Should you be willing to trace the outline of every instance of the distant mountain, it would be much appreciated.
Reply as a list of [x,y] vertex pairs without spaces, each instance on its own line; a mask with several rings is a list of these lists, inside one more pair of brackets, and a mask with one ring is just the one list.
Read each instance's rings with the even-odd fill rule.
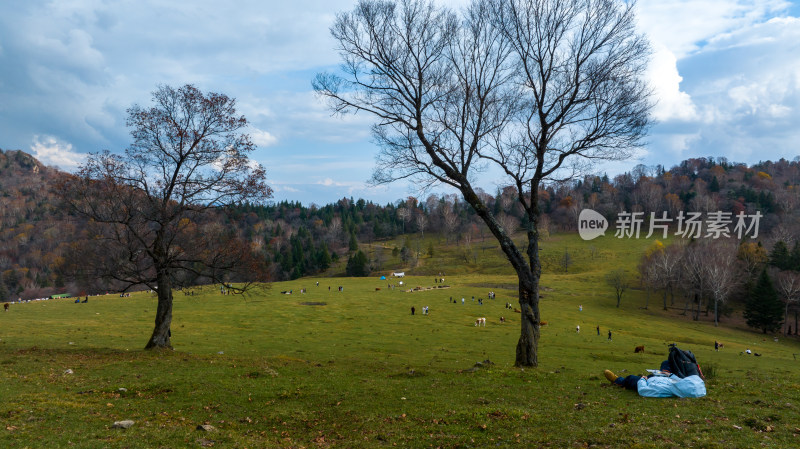
[[[729,162],[723,158],[698,158],[687,160],[672,168],[639,166],[612,179],[605,175],[589,176],[567,183],[549,185],[541,194],[542,230],[548,232],[575,231],[579,212],[586,207],[596,210],[613,223],[620,212],[668,213],[673,219],[680,211],[708,213],[712,211],[762,213],[759,238],[769,249],[776,240],[790,242],[800,239],[800,161],[767,161],[751,166]],[[490,235],[473,210],[453,194],[443,197],[432,195],[424,199],[408,198],[382,206],[363,199],[344,198],[330,205],[305,207],[299,203],[285,201],[265,206],[242,205],[218,215],[225,225],[238,228],[271,265],[272,280],[283,280],[327,272],[331,275],[344,275],[344,258],[361,244],[394,238],[407,234],[438,235],[443,244],[462,245]],[[42,164],[29,154],[16,150],[0,151],[0,300],[48,296],[55,293],[90,294],[108,287],[94,282],[67,279],[62,272],[71,250],[82,241],[82,221],[61,208],[52,187],[55,180],[65,173]],[[517,203],[518,192],[510,187],[481,195],[507,228],[523,229],[528,225]],[[414,255],[426,250],[406,238],[403,248],[394,248],[405,263],[413,265]],[[382,270],[387,254],[370,253],[372,269]]]

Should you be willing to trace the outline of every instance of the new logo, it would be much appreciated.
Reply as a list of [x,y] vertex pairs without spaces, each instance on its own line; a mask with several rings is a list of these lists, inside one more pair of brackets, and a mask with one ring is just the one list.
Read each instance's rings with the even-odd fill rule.
[[585,240],[591,240],[600,236],[603,236],[608,228],[608,222],[604,216],[597,212],[591,209],[583,209],[579,216],[579,220],[578,229],[580,237]]

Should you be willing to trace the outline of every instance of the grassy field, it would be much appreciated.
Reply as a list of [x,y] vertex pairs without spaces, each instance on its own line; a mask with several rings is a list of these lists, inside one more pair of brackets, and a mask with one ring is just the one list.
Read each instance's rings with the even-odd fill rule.
[[[693,322],[677,310],[661,311],[656,296],[645,311],[643,291],[625,292],[620,309],[603,275],[615,267],[633,267],[649,241],[608,239],[585,243],[573,235],[558,235],[543,243],[544,270],[542,309],[544,319],[538,369],[514,369],[514,350],[519,332],[519,315],[504,308],[506,301],[516,305],[516,280],[491,241],[474,243],[470,249],[434,240],[435,254],[422,259],[402,288],[387,289],[393,279],[324,277],[281,283],[247,298],[220,295],[217,289],[197,289],[192,297],[176,291],[172,336],[175,352],[149,352],[141,350],[152,330],[156,299],[149,295],[91,297],[85,305],[62,300],[15,304],[0,317],[0,448],[104,447],[127,448],[225,447],[248,448],[279,447],[703,447],[707,448],[800,447],[800,343],[749,332],[731,318],[716,329],[709,318]],[[700,399],[646,399],[609,384],[601,374],[605,368],[624,375],[659,366],[671,341],[695,353],[708,375],[708,396]],[[574,261],[567,274],[558,265],[566,249]],[[446,288],[435,288],[434,274],[444,270]],[[135,420],[130,429],[111,428],[114,421]],[[475,328],[476,317],[487,317],[487,327]],[[713,350],[714,339],[726,343],[720,353]],[[762,357],[739,355],[747,347]],[[646,354],[633,354],[637,345],[645,345]],[[396,260],[388,259],[387,267],[402,269]],[[202,423],[214,426],[212,431],[197,430]],[[491,364],[475,368],[475,362],[491,360]],[[485,299],[489,291],[496,291],[496,300]],[[423,305],[431,308],[428,316],[421,315]],[[409,287],[433,288],[409,293]],[[387,242],[388,250],[404,242]]]

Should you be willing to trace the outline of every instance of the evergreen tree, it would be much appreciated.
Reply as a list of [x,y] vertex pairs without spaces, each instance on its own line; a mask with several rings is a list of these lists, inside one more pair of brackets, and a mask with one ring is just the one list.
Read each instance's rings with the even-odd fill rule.
[[9,292],[3,280],[2,273],[0,273],[0,302],[7,302],[9,299]]
[[320,270],[325,270],[329,268],[331,264],[331,257],[326,243],[323,243],[320,247],[318,252],[317,259],[317,264]]
[[351,232],[349,242],[349,249],[350,251],[354,251],[358,250],[358,243],[355,232]]
[[366,256],[363,251],[359,250],[352,256],[348,258],[346,269],[346,273],[348,276],[359,277],[364,277],[369,275],[370,271],[369,262]]
[[720,190],[720,185],[718,180],[716,176],[715,175],[709,185],[708,190],[711,192],[719,192]]
[[770,259],[769,264],[775,266],[782,270],[789,268],[790,261],[789,260],[789,254],[787,246],[783,240],[776,242],[770,255]]
[[754,328],[762,330],[765,334],[768,332],[773,332],[779,329],[782,324],[784,316],[784,308],[765,268],[751,291],[750,296],[745,304],[744,317],[748,326]]
[[800,271],[800,241],[796,241],[789,255],[788,262],[788,269],[796,271]]

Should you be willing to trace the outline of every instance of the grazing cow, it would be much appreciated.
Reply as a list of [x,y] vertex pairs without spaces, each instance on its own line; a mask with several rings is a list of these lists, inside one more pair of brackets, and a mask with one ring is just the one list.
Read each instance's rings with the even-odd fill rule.
[[9,305],[8,303],[4,303],[4,311],[6,311],[6,313],[9,309]]
[[379,291],[382,289],[380,288],[375,288],[375,291]]
[[540,321],[540,326],[544,326],[549,324],[548,323],[547,321]]
[[759,357],[762,355],[758,353],[754,353],[754,356]]
[[477,318],[475,322],[475,326],[481,326],[485,327],[486,325],[486,318],[484,317],[480,317],[482,318]]
[[515,308],[512,310],[516,313],[521,313],[521,311]]
[[636,346],[635,349],[634,353],[644,353],[645,351],[644,346],[642,345],[640,346]]

